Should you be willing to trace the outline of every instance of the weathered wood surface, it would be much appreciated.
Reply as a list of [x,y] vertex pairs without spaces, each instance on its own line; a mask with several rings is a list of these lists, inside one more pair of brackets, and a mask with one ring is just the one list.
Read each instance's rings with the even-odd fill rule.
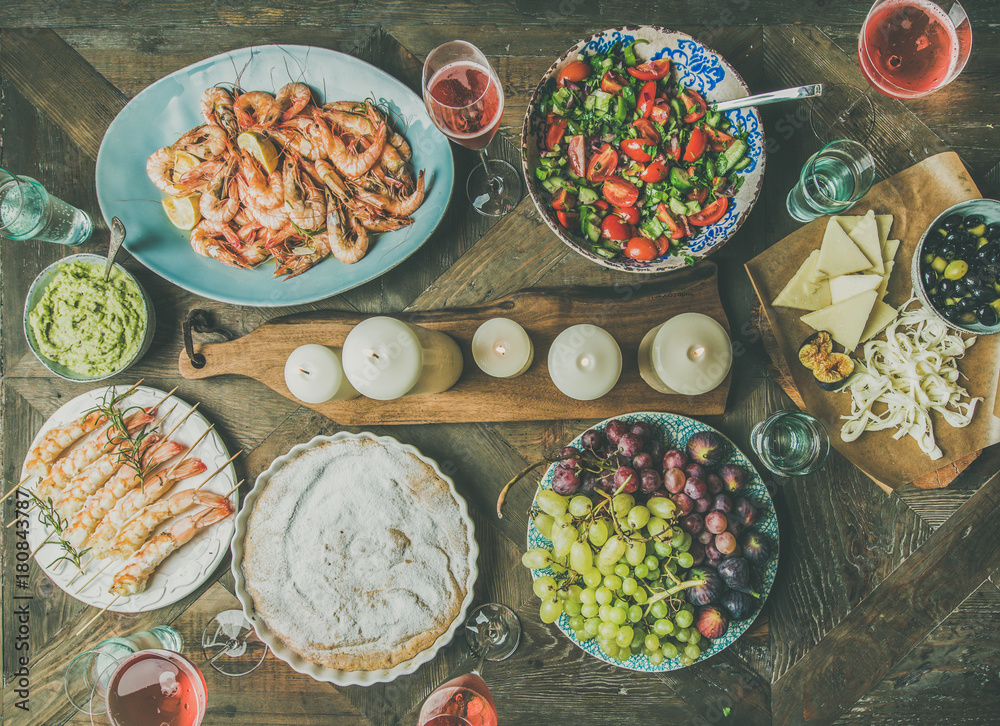
[[[512,659],[485,668],[504,724],[645,722],[706,723],[993,724],[1000,701],[996,607],[1000,599],[995,527],[1000,451],[991,447],[944,490],[905,488],[888,497],[837,454],[822,471],[803,479],[771,481],[782,529],[782,563],[768,604],[751,630],[725,653],[688,669],[657,677],[622,671],[588,658],[539,620],[527,573],[519,565],[532,486],[513,489],[503,521],[491,513],[498,489],[525,464],[561,446],[589,423],[575,418],[548,422],[374,427],[418,447],[450,469],[473,510],[481,552],[477,601],[500,600],[519,610],[526,638]],[[0,165],[36,177],[57,195],[97,216],[93,153],[116,106],[165,74],[209,55],[254,43],[295,42],[354,52],[416,86],[420,58],[438,43],[461,36],[479,45],[496,64],[508,96],[501,133],[492,151],[517,161],[516,139],[528,94],[553,57],[580,37],[623,22],[660,22],[707,40],[732,61],[755,92],[818,79],[864,85],[854,61],[856,35],[869,3],[722,0],[712,6],[656,0],[641,7],[618,0],[491,0],[481,3],[356,2],[194,3],[6,2],[0,44]],[[295,443],[342,428],[251,380],[186,381],[178,377],[179,322],[191,307],[207,308],[220,325],[240,335],[279,315],[323,308],[375,313],[475,305],[530,286],[613,285],[630,279],[586,262],[545,231],[529,200],[499,223],[475,217],[457,191],[444,225],[410,263],[365,286],[322,303],[285,310],[257,310],[213,303],[180,290],[128,261],[154,299],[161,322],[151,351],[131,374],[197,401],[231,446],[247,449],[237,469],[251,479]],[[775,410],[793,405],[768,372],[764,346],[750,319],[753,294],[741,265],[794,229],[783,201],[803,160],[817,147],[796,106],[771,106],[763,113],[774,148],[761,201],[735,239],[714,257],[737,356],[727,410],[717,425],[746,451],[751,425]],[[196,642],[213,612],[233,606],[228,572],[177,607],[144,616],[105,616],[81,639],[71,633],[95,613],[60,592],[34,567],[25,588],[31,593],[32,714],[14,709],[14,539],[4,530],[2,645],[4,724],[61,724],[72,715],[58,688],[65,657],[108,635],[172,620],[186,638],[185,652],[200,660]],[[336,689],[291,671],[271,655],[255,674],[230,680],[204,666],[211,696],[206,724],[415,724],[421,702],[436,685],[472,666],[460,640],[412,676],[371,688]],[[907,139],[930,132],[958,151],[977,179],[996,162],[994,123],[999,105],[997,0],[966,4],[976,29],[973,56],[961,77],[940,93],[904,104],[879,98],[878,158],[886,168],[908,166]],[[40,269],[66,252],[51,245],[7,242],[0,246],[1,473],[13,479],[32,434],[51,411],[86,388],[51,378],[26,349],[19,321],[27,286]],[[846,673],[836,667],[845,652],[857,652],[857,666]],[[83,250],[102,251],[107,231],[101,227]],[[458,149],[459,180],[475,158]]]

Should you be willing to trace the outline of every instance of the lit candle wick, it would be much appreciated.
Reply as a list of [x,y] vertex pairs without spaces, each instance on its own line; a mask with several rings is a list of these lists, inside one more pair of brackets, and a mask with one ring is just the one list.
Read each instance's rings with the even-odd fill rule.
[[502,343],[497,343],[495,347],[495,352],[501,356],[505,356],[507,351],[505,345]]
[[696,361],[702,357],[706,352],[704,346],[692,346],[689,350],[688,356],[691,360]]
[[307,369],[300,367],[298,369],[300,373],[304,375],[308,375],[309,373],[309,371]]

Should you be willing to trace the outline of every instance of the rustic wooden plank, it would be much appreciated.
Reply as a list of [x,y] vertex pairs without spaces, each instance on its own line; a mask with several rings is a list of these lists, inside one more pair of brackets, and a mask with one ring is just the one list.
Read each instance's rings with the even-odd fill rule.
[[810,651],[776,681],[773,691],[773,708],[776,719],[812,723],[831,723],[874,685],[883,679],[893,666],[947,617],[1000,563],[1000,551],[995,546],[995,534],[1000,524],[1000,476],[994,476],[951,518],[887,577],[878,588],[826,635],[822,642]]

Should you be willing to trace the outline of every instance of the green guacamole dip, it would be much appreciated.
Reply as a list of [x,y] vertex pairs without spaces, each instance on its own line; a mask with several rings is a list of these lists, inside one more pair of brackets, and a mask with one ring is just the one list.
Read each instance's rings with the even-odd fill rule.
[[103,266],[80,261],[63,264],[45,289],[40,301],[29,314],[29,324],[39,352],[44,356],[78,374],[90,377],[110,375],[128,364],[140,348],[145,333],[147,317],[145,301],[137,285],[117,268],[113,269],[108,280],[103,280]]

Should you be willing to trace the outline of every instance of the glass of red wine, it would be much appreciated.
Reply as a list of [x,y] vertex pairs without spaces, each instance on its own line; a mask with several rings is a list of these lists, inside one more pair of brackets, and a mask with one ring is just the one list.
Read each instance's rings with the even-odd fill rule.
[[470,202],[479,213],[493,217],[500,217],[511,211],[522,196],[523,186],[519,172],[503,160],[489,158],[486,149],[498,130],[504,106],[504,93],[496,73],[483,53],[473,45],[464,41],[451,41],[432,50],[423,64],[422,89],[426,107],[433,121],[443,133],[458,144],[479,152],[481,164],[472,171],[467,182],[467,191]]
[[898,99],[911,99],[929,94],[945,86],[962,72],[970,55],[972,43],[971,25],[966,12],[960,3],[947,0],[876,0],[863,24],[859,40],[859,65],[870,85],[883,94]]
[[205,715],[207,700],[207,686],[201,671],[188,659],[176,652],[165,650],[144,650],[129,655],[108,668],[112,675],[99,677],[91,698],[91,721],[94,726],[148,726],[153,723],[162,726],[200,726]]
[[466,637],[474,655],[478,655],[479,659],[477,666],[472,672],[446,682],[430,694],[421,709],[418,719],[418,726],[497,726],[498,722],[496,706],[491,693],[481,674],[485,660],[500,661],[509,657],[516,649],[520,639],[521,627],[516,614],[508,607],[493,602],[476,608],[466,621]]

